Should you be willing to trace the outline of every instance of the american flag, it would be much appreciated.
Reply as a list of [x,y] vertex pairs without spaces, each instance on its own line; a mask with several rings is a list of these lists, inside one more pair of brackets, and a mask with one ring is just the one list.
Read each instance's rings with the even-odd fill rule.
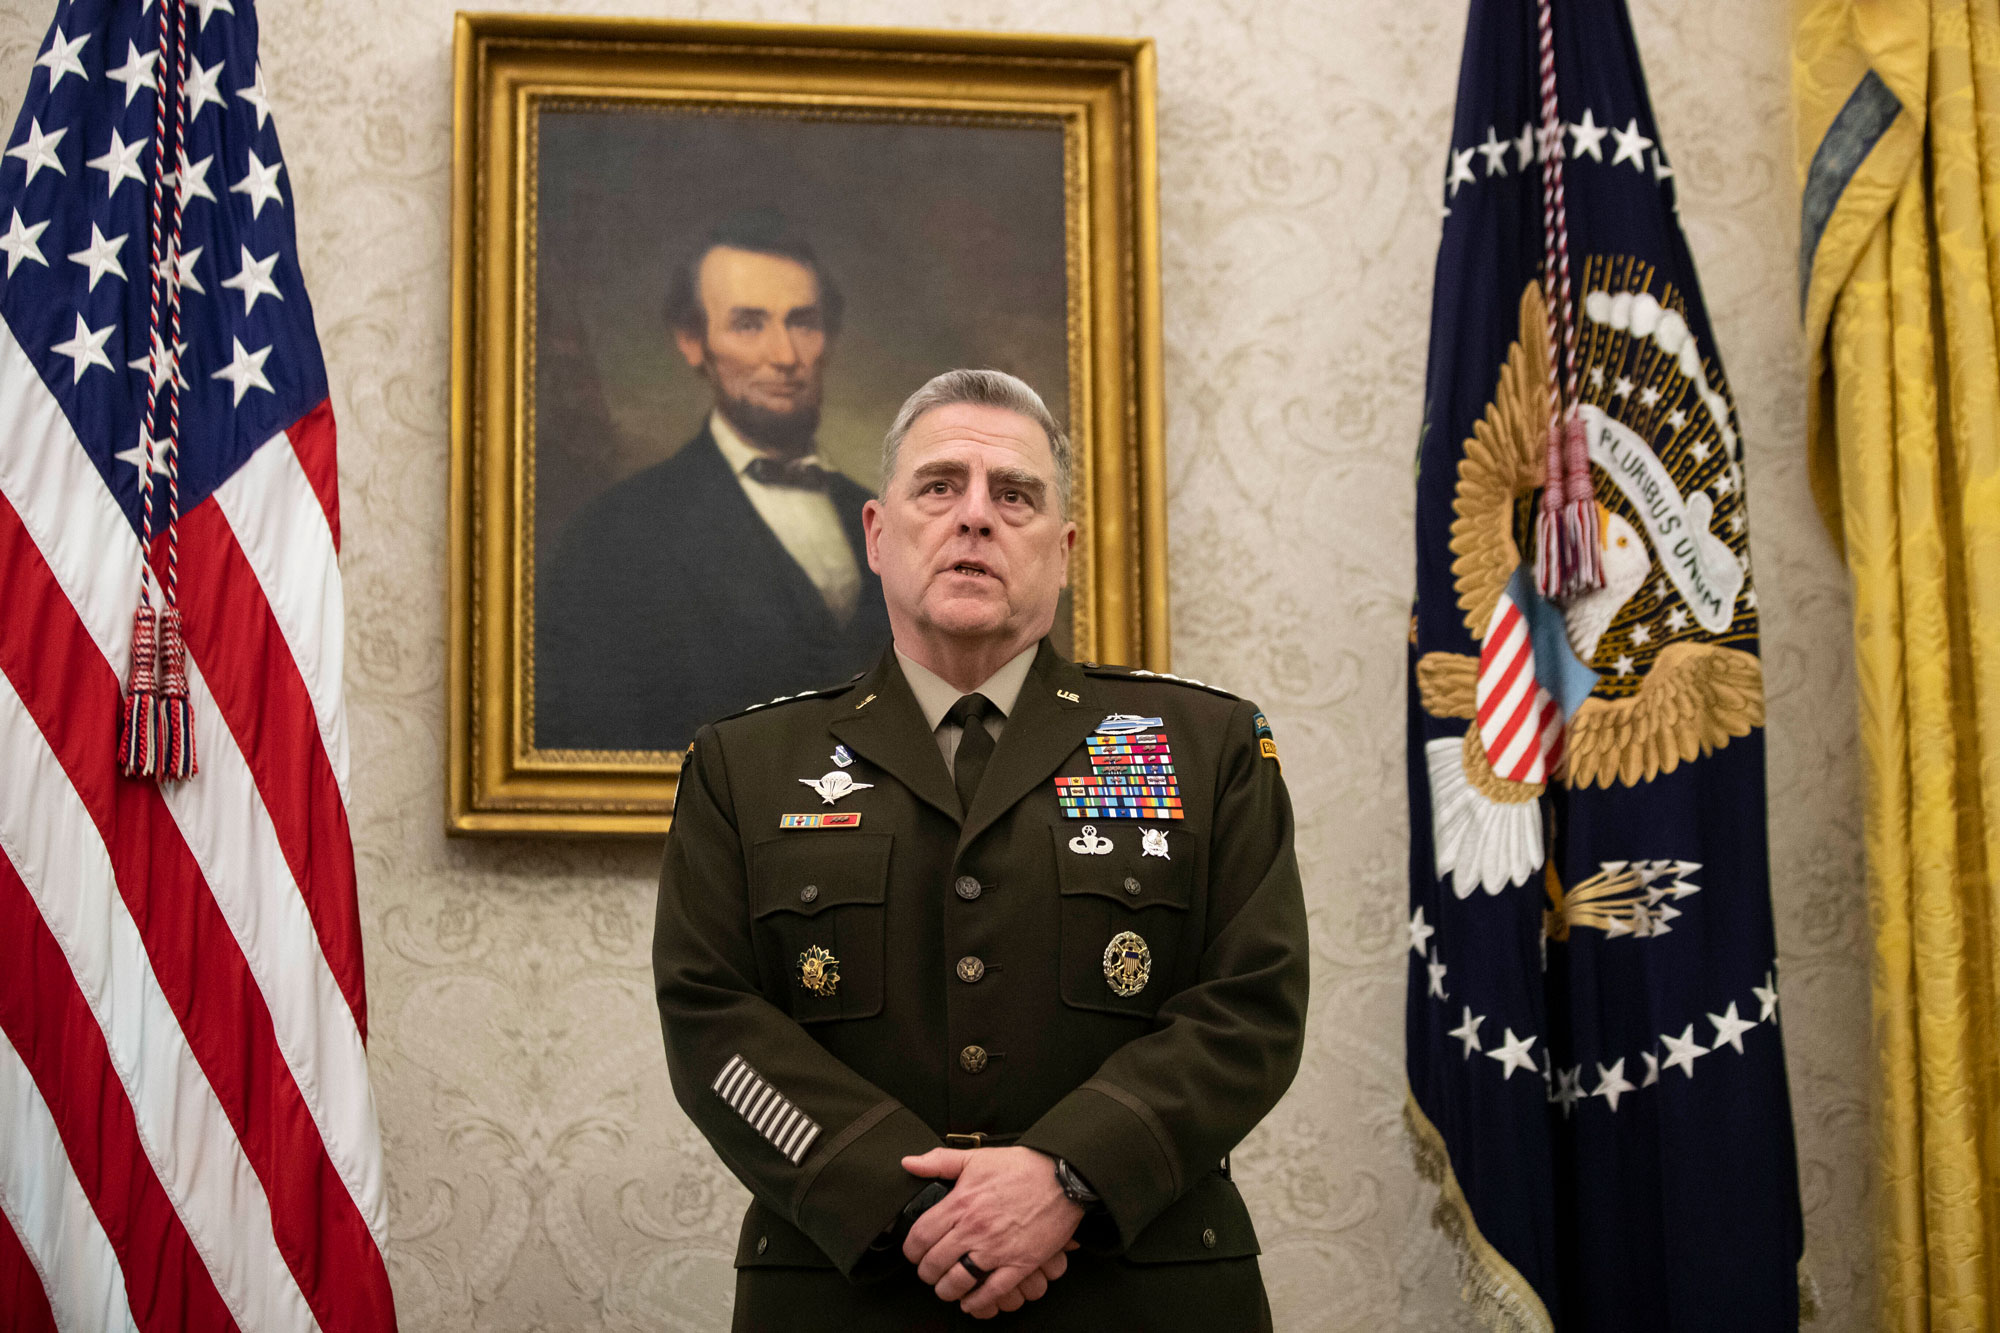
[[[260,64],[253,0],[72,0],[58,5],[0,167],[0,827],[0,1307],[18,1328],[388,1330],[395,1322],[383,1254],[386,1211],[377,1125],[364,1054],[366,1011],[347,793],[335,437],[324,368],[296,255],[292,193]],[[131,661],[147,519],[139,469],[152,467],[152,600],[176,594],[187,645],[187,693],[199,773],[180,782],[123,776],[120,766],[121,687]]]

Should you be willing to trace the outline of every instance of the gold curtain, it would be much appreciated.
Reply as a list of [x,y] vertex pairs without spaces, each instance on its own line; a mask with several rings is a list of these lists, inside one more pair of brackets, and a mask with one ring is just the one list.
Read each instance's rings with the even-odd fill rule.
[[2000,971],[2000,928],[1990,874],[2000,863],[2000,352],[1996,352],[1996,308],[2000,308],[2000,6],[1993,0],[1795,0],[1794,85],[1803,184],[1801,294],[1812,362],[1809,437],[1814,491],[1851,570],[1861,734],[1867,773],[1865,831],[1874,951],[1872,981],[1878,1071],[1877,1214],[1881,1328],[1897,1332],[1992,1329],[2000,1318],[2000,1050],[1996,1046],[1996,971]]

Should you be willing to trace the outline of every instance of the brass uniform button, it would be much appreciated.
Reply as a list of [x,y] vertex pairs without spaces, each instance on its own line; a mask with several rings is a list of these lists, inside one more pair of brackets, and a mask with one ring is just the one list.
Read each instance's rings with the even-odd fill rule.
[[960,959],[956,966],[956,973],[959,979],[967,984],[976,983],[982,978],[986,970],[983,960],[975,956],[967,956]]
[[756,1244],[756,1253],[761,1256],[767,1252],[769,1245],[768,1236],[760,1236]]
[[955,882],[954,887],[956,894],[966,901],[973,901],[980,897],[983,888],[975,877],[968,875],[960,876]]
[[1135,877],[1127,876],[1124,881],[1123,886],[1128,895],[1137,896],[1142,892],[1142,883]]
[[1214,1248],[1217,1243],[1217,1237],[1214,1229],[1204,1229],[1201,1235],[1201,1242],[1205,1248]]
[[799,896],[802,903],[810,904],[815,901],[819,894],[818,886],[814,884],[808,884],[801,889]]
[[966,1072],[976,1074],[986,1067],[988,1056],[984,1048],[976,1044],[969,1045],[962,1050],[959,1057],[960,1065]]

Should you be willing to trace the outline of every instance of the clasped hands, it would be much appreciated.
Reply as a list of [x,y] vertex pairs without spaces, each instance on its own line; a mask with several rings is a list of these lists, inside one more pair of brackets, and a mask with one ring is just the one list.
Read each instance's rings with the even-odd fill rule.
[[[1067,1271],[1067,1251],[1077,1248],[1072,1236],[1085,1212],[1065,1195],[1055,1179],[1053,1159],[1035,1150],[1018,1146],[969,1150],[942,1148],[902,1159],[902,1168],[914,1176],[957,1182],[948,1194],[919,1217],[904,1240],[903,1253],[942,1300],[959,1302],[964,1312],[981,1319],[1016,1310],[1045,1294],[1049,1284]],[[959,1260],[966,1256],[986,1274],[978,1279]]]

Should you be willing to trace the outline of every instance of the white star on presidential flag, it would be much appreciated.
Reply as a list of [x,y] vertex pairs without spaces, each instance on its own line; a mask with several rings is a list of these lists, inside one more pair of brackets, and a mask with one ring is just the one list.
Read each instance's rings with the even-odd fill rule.
[[271,272],[281,254],[276,251],[261,260],[254,258],[247,247],[240,247],[241,269],[236,276],[222,280],[223,287],[240,291],[243,295],[246,315],[250,312],[258,296],[267,295],[279,300],[284,299],[277,286],[271,279]]
[[1752,988],[1753,993],[1760,1003],[1759,1022],[1775,1021],[1778,999],[1774,974],[1767,971],[1766,986]]
[[1649,384],[1640,391],[1640,401],[1642,406],[1651,407],[1655,405],[1660,401],[1662,396],[1659,390]]
[[128,56],[124,65],[106,71],[106,78],[125,84],[125,103],[128,108],[141,88],[157,89],[157,81],[154,68],[159,52],[151,51],[141,55],[134,43],[128,41]]
[[1610,165],[1614,166],[1628,161],[1643,175],[1646,169],[1645,151],[1653,146],[1653,141],[1640,133],[1636,118],[1632,118],[1625,130],[1611,129],[1616,149]]
[[24,225],[18,209],[14,209],[7,233],[0,235],[0,250],[7,254],[7,273],[10,278],[20,263],[26,260],[47,266],[47,261],[39,249],[38,240],[50,224],[46,221],[30,225]]
[[253,149],[248,154],[248,164],[245,176],[229,187],[231,192],[243,193],[249,196],[254,220],[260,216],[262,207],[268,202],[282,202],[276,179],[285,166],[281,160],[266,166]]
[[1469,148],[1462,151],[1452,150],[1450,155],[1452,160],[1447,183],[1449,197],[1454,197],[1461,184],[1472,184],[1476,179],[1471,169],[1471,161],[1478,149]]
[[205,31],[208,22],[214,12],[218,11],[234,15],[232,0],[193,0],[200,11],[199,31]]
[[1693,1078],[1693,1061],[1708,1053],[1701,1043],[1693,1039],[1693,1025],[1689,1023],[1679,1038],[1663,1033],[1660,1038],[1670,1052],[1663,1064],[1664,1068],[1680,1067],[1687,1078]]
[[1582,120],[1568,126],[1574,142],[1572,157],[1589,156],[1602,164],[1601,141],[1609,131],[1607,127],[1600,127],[1595,124],[1591,109],[1586,108]]
[[213,66],[205,67],[191,55],[188,60],[189,70],[184,88],[184,97],[188,104],[187,119],[191,123],[197,119],[205,105],[212,103],[220,107],[226,102],[219,88],[219,81],[226,61],[219,61]]
[[1666,624],[1668,632],[1678,632],[1685,628],[1689,622],[1689,618],[1684,608],[1676,607],[1666,616]]
[[1584,1095],[1580,1085],[1581,1079],[1581,1065],[1557,1072],[1558,1087],[1550,1099],[1561,1106],[1565,1118],[1569,1117],[1575,1104]]
[[1533,1072],[1538,1068],[1528,1052],[1536,1038],[1533,1034],[1518,1039],[1509,1027],[1504,1030],[1503,1044],[1483,1053],[1500,1062],[1503,1069],[1503,1078],[1509,1080],[1517,1068]]
[[1625,1078],[1623,1072],[1626,1059],[1622,1057],[1608,1068],[1600,1063],[1596,1067],[1599,1080],[1598,1086],[1589,1094],[1594,1097],[1604,1097],[1614,1113],[1617,1109],[1619,1097],[1624,1093],[1637,1090],[1635,1085]]
[[1631,394],[1635,386],[1633,381],[1622,374],[1615,382],[1613,390],[1613,397],[1624,397]]
[[106,238],[94,221],[91,225],[91,243],[85,249],[68,254],[68,258],[89,270],[88,290],[94,291],[98,282],[107,272],[114,273],[121,281],[127,277],[117,254],[130,234],[121,234],[113,238]]
[[1677,408],[1666,418],[1669,425],[1675,431],[1679,430],[1688,422],[1688,415],[1685,410]]
[[[199,294],[206,294],[204,288],[194,273],[194,266],[203,251],[204,247],[196,246],[178,257],[178,280],[181,287]],[[164,258],[155,266],[154,271],[157,276],[164,278],[168,276],[169,262]]]
[[1420,906],[1415,912],[1408,926],[1410,948],[1421,957],[1426,955],[1430,936],[1436,933],[1436,928],[1427,924],[1424,919],[1424,909]]
[[261,131],[270,115],[269,92],[265,82],[260,60],[256,66],[253,83],[246,87],[238,89],[236,93],[238,99],[252,105],[256,114],[257,128]]
[[1460,1026],[1450,1031],[1447,1035],[1461,1041],[1464,1046],[1462,1058],[1469,1059],[1470,1054],[1481,1051],[1478,1035],[1478,1030],[1485,1020],[1483,1016],[1475,1016],[1468,1006],[1463,1006],[1463,1019]]
[[1654,172],[1656,183],[1674,176],[1674,171],[1667,163],[1663,154],[1656,148],[1654,152]]
[[1477,146],[1478,151],[1485,157],[1485,174],[1489,177],[1496,175],[1504,176],[1508,174],[1505,159],[1506,154],[1511,146],[1511,142],[1499,139],[1495,128],[1490,125],[1486,140]]
[[1718,1050],[1725,1044],[1729,1045],[1739,1054],[1745,1053],[1741,1034],[1757,1026],[1756,1020],[1746,1020],[1739,1018],[1737,1005],[1733,1000],[1722,1015],[1708,1014],[1708,1018],[1716,1027],[1716,1039],[1710,1050]]
[[1524,123],[1521,133],[1512,143],[1518,157],[1517,170],[1524,170],[1533,162],[1535,155],[1535,129],[1532,123]]
[[1622,655],[1614,661],[1613,670],[1615,675],[1623,676],[1632,674],[1635,665],[1633,657],[1627,655]]
[[127,179],[144,182],[144,174],[139,166],[139,161],[147,146],[146,138],[128,144],[114,127],[106,153],[86,162],[87,168],[101,170],[107,174],[107,197],[113,195],[121,182]]
[[187,346],[185,340],[176,340],[173,355],[161,356],[163,340],[157,333],[152,336],[152,354],[143,355],[128,362],[129,368],[148,371],[152,390],[157,390],[163,376],[169,373],[173,374],[176,385],[182,389],[188,388],[188,382],[179,370],[179,361]]
[[22,159],[26,165],[26,179],[30,184],[43,167],[53,168],[60,175],[67,175],[55,151],[68,131],[61,127],[46,135],[40,127],[38,118],[31,118],[30,132],[22,143],[8,149],[5,155]]
[[1447,965],[1437,958],[1434,951],[1427,966],[1429,977],[1429,993],[1441,999],[1448,999],[1449,995],[1444,986],[1444,978],[1447,971]]
[[1552,157],[1563,157],[1563,125],[1559,122],[1549,126],[1538,126],[1535,131],[1537,143],[1537,156],[1545,162]]
[[60,84],[64,76],[71,73],[89,80],[77,55],[92,35],[87,33],[72,40],[67,39],[58,25],[53,29],[49,47],[35,62],[36,67],[47,68],[50,72],[49,88],[51,92]]
[[75,333],[71,339],[53,346],[52,352],[71,357],[73,361],[73,384],[81,380],[86,370],[94,365],[110,370],[112,364],[102,348],[116,328],[115,321],[98,330],[91,330],[79,313],[76,317]]
[[233,353],[231,364],[212,374],[211,378],[228,381],[234,388],[234,405],[238,405],[252,387],[268,392],[274,392],[262,368],[272,349],[269,345],[253,353],[247,350],[239,339],[232,337]]
[[1642,1058],[1646,1064],[1646,1072],[1641,1081],[1641,1088],[1653,1086],[1659,1079],[1659,1058],[1657,1052],[1642,1052]]

